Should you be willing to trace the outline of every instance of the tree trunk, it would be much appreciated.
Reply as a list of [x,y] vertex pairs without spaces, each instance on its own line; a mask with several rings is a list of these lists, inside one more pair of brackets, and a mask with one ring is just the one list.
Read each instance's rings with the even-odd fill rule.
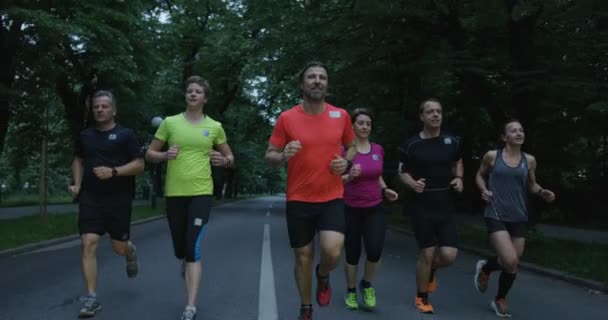
[[83,84],[81,90],[77,92],[73,90],[73,85],[66,74],[61,75],[56,82],[56,91],[62,102],[63,103],[66,117],[73,141],[75,143],[79,136],[80,131],[84,129],[89,123],[90,114],[88,106],[88,101],[96,89],[97,79],[97,75],[95,70],[92,70],[86,78],[82,82]]
[[[457,109],[464,114],[464,119],[478,121],[479,108],[485,108],[494,123],[498,125],[503,122],[506,117],[503,111],[499,109],[485,76],[482,72],[474,71],[459,61],[471,61],[476,60],[467,48],[468,36],[460,21],[458,6],[458,2],[453,0],[448,2],[446,7],[436,9],[441,12],[444,23],[441,27],[441,31],[456,53],[453,58],[455,66],[455,75],[459,82],[461,94],[454,97],[453,108]],[[462,157],[464,168],[464,190],[460,205],[460,209],[466,212],[475,212],[480,209],[481,203],[475,182],[475,177],[479,162],[474,159],[480,155],[474,154],[473,146],[478,138],[477,132],[479,127],[479,122],[467,122],[460,133],[462,148]]]
[[[533,12],[519,16],[516,14],[516,10],[519,5],[526,5],[518,0],[505,0],[506,8],[509,19],[508,20],[509,39],[512,68],[510,80],[511,84],[511,89],[512,105],[527,132],[527,143],[531,145],[538,112],[538,85],[540,81],[539,77],[541,74],[536,60],[537,56],[535,48],[535,36],[536,24],[543,10],[541,1]],[[527,4],[531,7],[533,4]]]
[[[14,20],[8,32],[4,27],[0,29],[0,42],[2,46],[2,54],[4,58],[0,59],[0,154],[2,153],[7,132],[10,116],[10,92],[15,78],[16,70],[14,61],[16,56],[17,48],[22,26],[22,21]],[[5,9],[4,5],[0,8]],[[3,22],[3,17],[1,21]]]
[[47,211],[47,189],[46,185],[47,179],[47,149],[48,141],[47,132],[45,132],[42,137],[40,153],[40,166],[39,189],[39,198],[40,214],[43,219],[46,219]]

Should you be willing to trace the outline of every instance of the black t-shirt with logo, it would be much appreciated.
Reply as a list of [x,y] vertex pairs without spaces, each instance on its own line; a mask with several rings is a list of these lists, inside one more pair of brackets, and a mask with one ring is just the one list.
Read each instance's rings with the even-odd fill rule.
[[426,186],[424,192],[420,194],[415,194],[415,204],[423,207],[428,211],[435,212],[439,214],[452,212],[454,206],[452,188],[450,183],[454,178],[454,165],[461,157],[461,145],[459,137],[445,133],[443,133],[438,136],[433,138],[424,139],[418,134],[407,140],[399,149],[400,153],[401,169],[402,173],[409,173],[413,179],[417,180],[424,177]]
[[76,156],[83,159],[84,168],[80,199],[81,203],[96,205],[116,205],[128,203],[133,199],[135,188],[135,176],[116,176],[106,180],[99,180],[93,172],[94,167],[103,166],[112,168],[124,165],[135,159],[143,157],[142,150],[133,130],[116,125],[112,129],[105,131],[100,131],[95,128],[87,128],[81,132],[76,145]]

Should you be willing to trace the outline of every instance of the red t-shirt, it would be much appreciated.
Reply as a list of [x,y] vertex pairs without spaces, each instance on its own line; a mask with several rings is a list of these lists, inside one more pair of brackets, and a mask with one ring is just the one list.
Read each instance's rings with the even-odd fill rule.
[[297,105],[281,113],[269,141],[273,145],[281,149],[288,143],[294,140],[299,140],[302,145],[301,151],[288,160],[287,193],[287,201],[324,202],[343,197],[343,187],[341,176],[331,173],[330,163],[336,156],[341,154],[341,146],[349,144],[354,140],[354,133],[350,117],[345,110],[326,103],[326,108],[321,114],[313,115],[304,112],[301,105]]

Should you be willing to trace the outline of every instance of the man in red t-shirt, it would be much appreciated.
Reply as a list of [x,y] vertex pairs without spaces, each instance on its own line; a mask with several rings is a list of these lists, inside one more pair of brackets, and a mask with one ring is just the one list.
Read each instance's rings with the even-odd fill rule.
[[[329,283],[329,272],[338,265],[344,239],[343,186],[341,176],[352,164],[351,160],[356,154],[353,129],[349,114],[345,110],[331,105],[324,101],[327,93],[328,77],[327,69],[322,63],[312,62],[305,66],[299,74],[299,84],[303,97],[303,102],[281,113],[269,141],[266,158],[271,165],[277,166],[288,163],[286,216],[289,237],[295,256],[295,272],[302,303],[300,311],[300,320],[312,320],[311,292],[312,288],[313,238],[318,230],[321,252],[320,262],[316,267],[317,287],[316,298],[320,306],[328,306],[331,296],[331,289]],[[344,158],[340,157],[342,145],[347,151]]]

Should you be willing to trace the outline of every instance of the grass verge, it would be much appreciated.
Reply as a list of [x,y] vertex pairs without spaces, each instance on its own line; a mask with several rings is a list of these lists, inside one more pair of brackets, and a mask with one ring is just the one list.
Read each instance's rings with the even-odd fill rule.
[[[2,198],[0,202],[0,208],[5,208],[27,206],[35,206],[39,205],[39,194],[18,194],[16,195],[2,195]],[[70,195],[66,193],[65,195],[55,195],[47,197],[47,205],[60,204],[69,204],[73,202]]]
[[[522,257],[522,261],[531,263],[577,276],[602,282],[606,284],[608,280],[608,245],[598,244],[590,244],[574,241],[549,238],[536,233],[530,233],[527,239],[525,251]],[[461,223],[459,227],[460,244],[479,249],[492,250],[488,242],[485,229]],[[401,227],[412,231],[411,223],[409,217],[402,214],[400,206],[393,206],[388,217],[389,224]]]
[[[78,233],[78,228],[77,221],[78,215],[75,213],[68,213],[64,214],[50,214],[45,218],[38,216],[29,216],[11,219],[0,220],[0,250],[15,248],[24,245],[66,236]],[[132,222],[148,218],[165,214],[164,204],[160,203],[155,210],[147,206],[134,206],[132,213]],[[249,197],[232,199],[214,200],[214,206],[235,201],[242,200]]]

